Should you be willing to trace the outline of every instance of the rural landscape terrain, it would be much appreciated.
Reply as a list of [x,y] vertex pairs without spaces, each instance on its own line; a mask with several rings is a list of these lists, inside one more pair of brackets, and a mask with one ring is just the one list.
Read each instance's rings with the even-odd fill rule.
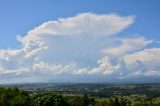
[[46,84],[41,83],[37,83],[35,84],[31,84],[5,85],[1,85],[0,92],[0,106],[160,106],[160,84],[155,83],[151,84],[103,84],[89,83],[91,84],[83,83],[76,83],[78,84],[70,83],[44,83]]

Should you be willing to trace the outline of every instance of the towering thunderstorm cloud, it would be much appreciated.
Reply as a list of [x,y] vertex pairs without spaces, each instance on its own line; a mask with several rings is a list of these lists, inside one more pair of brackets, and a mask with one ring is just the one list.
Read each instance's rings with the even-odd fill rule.
[[147,39],[142,36],[137,36],[123,37],[119,37],[122,31],[123,31],[135,22],[135,16],[122,16],[115,14],[102,14],[86,13],[82,13],[75,16],[66,18],[61,18],[57,20],[51,21],[46,22],[35,28],[31,30],[24,36],[17,36],[17,40],[22,44],[22,48],[16,49],[4,50],[0,50],[0,83],[4,83],[45,82],[51,81],[56,82],[92,82],[103,81],[103,82],[127,80],[136,78],[140,80],[140,78],[144,78],[160,77],[160,48],[154,48],[149,45],[156,42],[153,40]]

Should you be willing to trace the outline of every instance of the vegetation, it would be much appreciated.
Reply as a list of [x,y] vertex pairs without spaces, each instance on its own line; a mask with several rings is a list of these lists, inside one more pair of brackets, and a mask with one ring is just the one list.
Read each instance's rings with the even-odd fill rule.
[[31,103],[31,99],[27,92],[26,92],[22,90],[16,89],[18,88],[0,88],[0,106],[29,106]]
[[[52,87],[58,88],[63,86],[63,88],[61,88],[61,93],[59,89],[59,91],[48,91],[49,86],[45,88],[45,87],[40,86],[44,89],[38,89],[41,87],[39,86],[36,88],[32,86],[32,92],[30,86],[28,89],[24,88],[25,87],[21,85],[17,86],[20,88],[10,87],[12,86],[5,87],[1,87],[0,90],[0,106],[160,106],[159,84],[151,85],[108,85],[106,88],[106,85],[99,85],[96,87],[95,85],[81,84],[77,85],[77,86],[69,85],[62,85]],[[106,90],[108,92],[110,92],[105,89],[110,89],[112,93],[108,93],[111,95],[109,97],[105,97]],[[79,89],[78,89],[73,90],[75,86],[77,88],[78,85]],[[129,89],[125,91],[129,93],[130,94],[126,94],[124,89]],[[141,92],[143,93],[139,93],[140,88],[141,90],[145,89]],[[94,96],[93,94],[94,92],[98,93]],[[131,89],[133,90],[132,92],[131,92],[130,88]],[[35,91],[36,89],[40,91]],[[138,91],[135,91],[133,89],[135,89]],[[84,89],[86,90],[84,93]],[[157,93],[153,93],[153,91],[155,92]],[[80,91],[75,91],[78,90]],[[144,92],[147,91],[149,92]]]

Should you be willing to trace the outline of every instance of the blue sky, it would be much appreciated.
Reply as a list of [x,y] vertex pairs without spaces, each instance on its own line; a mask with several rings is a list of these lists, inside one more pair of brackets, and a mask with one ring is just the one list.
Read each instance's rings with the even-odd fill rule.
[[149,38],[160,39],[159,33],[160,21],[158,21],[160,18],[160,12],[159,14],[160,6],[159,8],[160,1],[158,0],[150,1],[152,0],[140,0],[142,1],[134,0],[135,1],[127,0],[120,1],[116,0],[103,0],[99,1],[95,0],[71,0],[67,1],[63,0],[46,0],[48,1],[40,0],[24,0],[26,1],[18,0],[11,1],[9,0],[1,0],[0,3],[0,30],[1,28],[0,33],[1,37],[0,41],[1,43],[0,48],[4,49],[9,47],[10,48],[16,48],[20,46],[16,40],[16,36],[19,35],[25,35],[27,31],[49,20],[54,20],[58,18],[72,16],[77,14],[78,13],[88,12],[92,12],[100,14],[107,13],[116,13],[122,15],[135,15],[136,17],[136,21],[125,33],[133,34],[137,33],[145,36]]
[[1,83],[13,83],[50,81],[73,81],[73,77],[77,81],[86,81],[82,79],[90,78],[87,81],[100,81],[106,82],[112,80],[116,82],[121,79],[122,81],[131,80],[135,78],[139,81],[147,79],[154,80],[160,76],[160,57],[156,57],[160,55],[160,30],[159,32],[160,25],[159,0],[125,0],[121,1],[115,0],[64,0],[16,0],[12,1],[6,0],[0,0],[0,69]]

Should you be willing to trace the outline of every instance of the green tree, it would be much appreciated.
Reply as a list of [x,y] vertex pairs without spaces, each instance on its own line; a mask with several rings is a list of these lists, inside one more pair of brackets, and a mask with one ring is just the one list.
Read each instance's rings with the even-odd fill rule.
[[88,106],[90,104],[90,100],[88,96],[89,95],[84,95],[83,98],[83,106]]
[[95,106],[96,102],[94,98],[91,98],[90,101],[90,106]]
[[73,100],[73,102],[74,106],[83,106],[83,101],[82,97],[78,96],[75,96]]
[[33,105],[36,106],[69,106],[69,104],[66,98],[63,97],[63,96],[51,93],[50,94],[46,94],[40,95],[34,98],[34,102]]
[[115,106],[120,106],[120,105],[119,101],[117,97],[115,97]]

